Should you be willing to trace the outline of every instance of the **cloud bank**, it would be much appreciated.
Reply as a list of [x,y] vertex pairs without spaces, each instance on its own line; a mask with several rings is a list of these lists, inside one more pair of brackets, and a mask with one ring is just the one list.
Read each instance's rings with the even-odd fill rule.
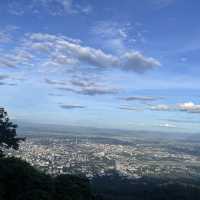
[[48,63],[54,63],[60,65],[74,64],[85,65],[98,69],[117,69],[125,71],[129,71],[138,73],[142,73],[160,66],[161,65],[159,61],[151,57],[145,57],[142,53],[135,51],[130,50],[126,52],[120,56],[118,56],[104,52],[103,50],[94,48],[87,46],[82,45],[76,41],[69,40],[65,37],[47,34],[38,33],[35,33],[28,35],[26,45],[36,51],[39,51],[46,54],[51,52],[51,54],[48,58]]
[[192,102],[184,102],[186,103],[181,103],[174,105],[170,105],[162,104],[150,107],[150,110],[157,111],[178,111],[190,113],[200,113],[200,104],[196,104]]

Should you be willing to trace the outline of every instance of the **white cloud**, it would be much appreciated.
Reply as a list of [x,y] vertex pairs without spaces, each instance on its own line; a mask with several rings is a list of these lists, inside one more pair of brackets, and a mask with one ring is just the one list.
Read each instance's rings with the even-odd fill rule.
[[186,103],[181,103],[174,105],[167,105],[165,104],[153,106],[150,107],[150,110],[159,111],[180,111],[190,113],[200,113],[200,104],[195,104],[192,102],[184,102]]
[[118,60],[115,56],[108,54],[104,53],[102,50],[89,47],[82,46],[78,44],[71,43],[67,41],[58,41],[57,45],[66,50],[66,54],[68,52],[77,59],[81,62],[87,63],[87,64],[99,67],[107,67],[111,66],[118,65]]
[[176,128],[176,125],[167,123],[162,124],[158,125],[161,127],[170,128]]
[[64,37],[60,36],[52,35],[48,34],[34,33],[35,34],[30,34],[27,38],[26,42],[26,46],[35,50],[40,51],[46,54],[49,59],[55,63],[66,65],[64,64],[78,64],[82,66],[86,65],[95,68],[104,69],[108,69],[110,68],[115,69],[119,69],[125,71],[131,71],[139,73],[152,69],[156,67],[160,66],[160,62],[155,59],[150,57],[146,57],[139,52],[131,51],[126,52],[120,56],[115,56],[117,55],[107,53],[100,49],[93,48],[88,46],[84,46],[76,42],[70,41]]
[[200,104],[195,104],[192,102],[188,102],[180,104],[177,105],[177,109],[179,109],[181,111],[185,111],[191,113],[200,113]]
[[169,105],[161,104],[160,105],[152,106],[151,105],[150,110],[161,111],[167,111],[171,110],[171,107]]
[[151,57],[146,57],[142,54],[139,52],[128,52],[124,54],[122,58],[122,68],[129,71],[134,71],[140,73],[147,71],[147,70],[155,68],[160,66],[160,62],[157,60]]

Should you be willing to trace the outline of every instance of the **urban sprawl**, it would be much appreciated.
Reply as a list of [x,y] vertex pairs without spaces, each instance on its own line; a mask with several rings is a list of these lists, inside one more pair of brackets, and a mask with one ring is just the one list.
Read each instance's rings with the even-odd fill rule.
[[134,141],[127,142],[109,138],[65,136],[30,136],[25,141],[20,144],[20,149],[17,151],[9,151],[8,155],[19,157],[27,161],[32,165],[50,174],[75,174],[73,173],[83,174],[90,178],[96,175],[104,175],[104,174],[114,170],[123,175],[138,178],[145,175],[160,176],[198,176],[200,169],[200,158],[195,150],[196,146],[185,144],[184,148],[184,142],[172,144],[169,142],[164,143],[144,141]]

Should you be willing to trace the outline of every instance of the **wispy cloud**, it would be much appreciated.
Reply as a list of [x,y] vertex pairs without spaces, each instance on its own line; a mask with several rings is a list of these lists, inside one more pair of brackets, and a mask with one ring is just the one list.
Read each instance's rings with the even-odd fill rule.
[[81,109],[85,108],[85,106],[77,105],[68,104],[64,104],[59,106],[63,109],[65,109],[69,110],[74,109]]
[[10,0],[12,1],[8,1],[8,10],[10,14],[15,15],[21,16],[27,13],[37,14],[42,11],[44,11],[53,16],[57,16],[69,14],[89,14],[92,10],[92,6],[89,4],[84,4],[78,3],[73,0],[35,0],[31,1],[28,3],[26,3],[18,1]]
[[126,50],[126,46],[125,44],[128,38],[128,34],[129,30],[131,27],[129,23],[124,24],[120,23],[120,24],[116,22],[112,21],[100,21],[95,23],[91,30],[92,35],[95,36],[95,41],[99,42],[104,48],[109,49],[120,54]]
[[64,94],[52,93],[48,93],[49,96],[56,97],[61,97],[66,96]]
[[8,75],[0,75],[0,86],[5,86],[3,85],[10,86],[15,86],[18,84],[10,82],[11,79],[12,81],[12,78]]
[[195,124],[199,124],[199,121],[190,119],[166,119],[166,121],[174,123],[188,123]]
[[129,25],[128,23],[123,25],[116,22],[108,21],[100,21],[96,23],[94,27],[93,25],[92,32],[95,34],[99,35],[104,38],[107,39],[113,38],[117,38],[126,39],[128,36],[128,31],[130,27],[130,23]]
[[19,65],[24,65],[29,66],[33,63],[31,63],[32,57],[33,56],[29,53],[25,51],[18,51],[18,49],[15,49],[17,50],[9,53],[0,53],[0,67],[4,67],[15,68]]
[[9,75],[0,75],[0,81],[3,80],[10,78],[9,77]]
[[144,28],[142,24],[138,22],[134,23],[126,22],[125,23],[121,21],[105,20],[106,21],[101,21],[95,22],[94,26],[91,29],[91,34],[95,43],[97,43],[97,45],[99,45],[103,46],[103,48],[116,53],[119,55],[123,54],[128,51],[129,51],[132,46],[136,49],[139,44],[145,45],[143,44],[147,42],[146,41],[145,36],[148,31]]
[[93,96],[98,95],[102,95],[115,94],[119,92],[120,90],[117,88],[112,88],[105,85],[99,84],[98,84],[95,82],[88,80],[79,80],[73,79],[70,81],[59,81],[55,80],[45,79],[45,81],[47,84],[56,86],[56,88],[62,91],[72,92],[75,93],[85,95]]
[[47,79],[45,79],[45,81],[47,84],[54,85],[66,85],[66,82],[62,81],[53,80]]
[[13,33],[15,33],[15,31],[19,29],[19,27],[11,25],[7,25],[6,27],[1,27],[0,34],[0,44],[4,44],[12,41],[13,39]]
[[8,1],[8,12],[13,15],[20,16],[22,16],[25,12],[25,10],[23,4],[22,4],[18,1],[10,0],[12,1]]
[[136,107],[132,107],[127,105],[123,105],[118,108],[122,110],[133,111],[141,111],[143,110]]
[[129,101],[137,101],[146,102],[159,100],[164,98],[163,97],[159,97],[149,96],[132,96],[124,98],[123,97],[124,100]]
[[151,2],[149,3],[152,3],[154,7],[154,8],[158,9],[165,8],[171,5],[176,1],[178,0],[147,0]]
[[58,87],[57,89],[64,91],[72,92],[75,93],[79,94],[92,96],[99,95],[105,95],[116,94],[120,91],[118,89],[114,88],[107,88],[99,86],[91,86],[89,87],[81,87],[77,88],[71,87]]
[[10,41],[10,36],[6,33],[3,31],[1,31],[0,34],[0,43],[6,43]]

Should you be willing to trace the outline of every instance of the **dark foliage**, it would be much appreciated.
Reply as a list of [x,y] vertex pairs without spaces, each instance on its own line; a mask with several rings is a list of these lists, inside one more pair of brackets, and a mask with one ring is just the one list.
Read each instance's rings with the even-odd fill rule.
[[58,176],[54,179],[55,191],[54,190],[56,197],[55,195],[55,199],[59,200],[76,199],[91,199],[89,198],[93,195],[91,193],[89,181],[85,178],[72,175],[61,175],[59,176]]
[[52,177],[41,172],[31,166],[27,163],[18,159],[14,158],[0,158],[0,200],[62,200],[88,200],[92,199],[92,196],[88,180],[84,178],[71,175],[61,175],[56,177]]
[[99,177],[98,176],[93,179],[92,184],[94,192],[99,195],[99,200],[200,200],[200,184],[195,183],[192,185],[191,181],[162,178],[144,177],[140,179],[131,179],[125,178],[115,173],[112,175],[107,175]]
[[18,138],[16,135],[16,131],[17,125],[10,122],[7,112],[2,108],[0,108],[0,156],[4,155],[3,154],[3,149],[6,148],[12,148],[17,150],[19,146],[19,142],[24,139],[22,138]]
[[61,175],[54,177],[51,176],[39,171],[24,161],[16,158],[4,158],[0,158],[0,200],[95,200],[168,200],[200,200],[200,186],[197,181],[193,182],[191,181],[160,178],[144,177],[140,179],[130,179],[123,177],[116,173],[109,173],[109,175],[95,177],[90,183],[86,178],[80,176],[68,175]]

